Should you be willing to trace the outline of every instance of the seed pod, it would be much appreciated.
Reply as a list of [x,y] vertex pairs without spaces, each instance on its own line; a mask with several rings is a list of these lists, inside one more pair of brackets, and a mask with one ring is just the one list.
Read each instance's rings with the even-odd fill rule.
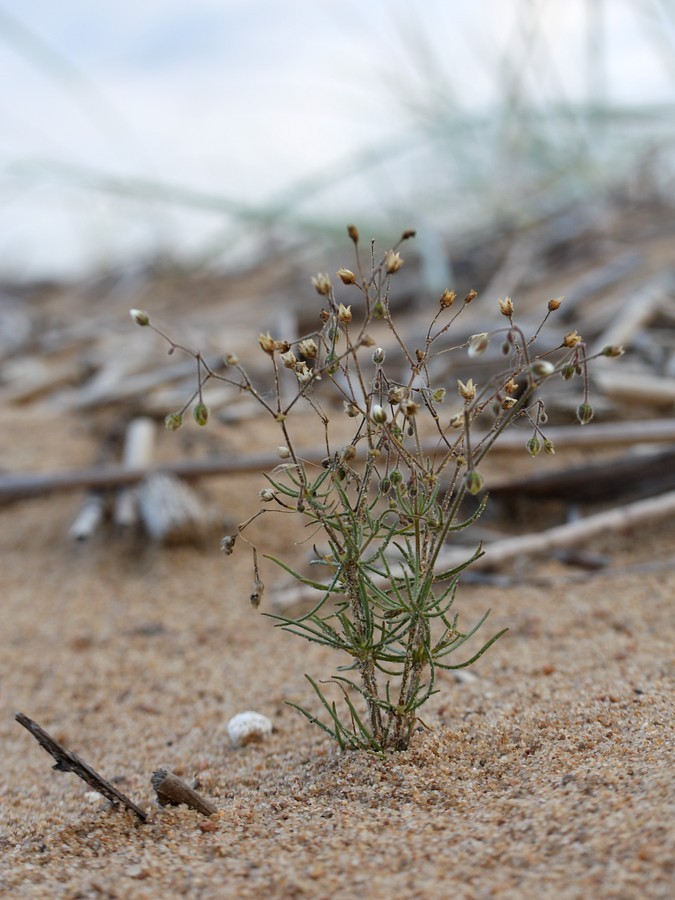
[[528,440],[526,446],[529,453],[532,457],[536,457],[539,453],[541,449],[541,441],[535,436]]
[[484,477],[475,469],[467,472],[465,476],[465,483],[467,491],[471,494],[475,495],[480,492],[484,485]]
[[165,421],[165,426],[167,430],[173,431],[177,430],[182,426],[183,422],[183,416],[181,412],[177,411],[166,416]]
[[577,417],[581,425],[588,424],[592,419],[594,415],[594,410],[590,403],[584,402],[579,405],[577,412]]

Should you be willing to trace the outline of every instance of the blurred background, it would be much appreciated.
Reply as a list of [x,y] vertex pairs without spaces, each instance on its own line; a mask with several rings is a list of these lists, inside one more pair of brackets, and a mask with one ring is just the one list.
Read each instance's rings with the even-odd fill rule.
[[[271,245],[294,246],[342,238],[346,221],[357,221],[363,233],[391,241],[404,227],[417,227],[421,254],[430,261],[447,242],[475,242],[487,228],[524,228],[619,189],[629,196],[668,196],[672,189],[675,124],[675,2],[668,0],[485,0],[470,4],[452,0],[428,0],[414,9],[402,0],[284,0],[165,0],[86,4],[69,0],[1,0],[0,5],[1,116],[0,165],[0,275],[15,280],[66,278],[164,259],[198,270],[251,264]],[[426,275],[432,288],[446,284],[448,260]]]

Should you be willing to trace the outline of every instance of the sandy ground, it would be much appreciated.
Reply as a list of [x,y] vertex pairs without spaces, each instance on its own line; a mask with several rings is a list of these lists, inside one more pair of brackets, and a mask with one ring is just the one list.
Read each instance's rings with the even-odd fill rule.
[[[247,553],[226,558],[217,550],[220,528],[200,547],[155,548],[142,537],[105,531],[83,546],[74,546],[66,534],[82,497],[56,495],[0,508],[2,579],[0,647],[0,803],[0,895],[10,897],[82,898],[253,897],[665,898],[672,895],[674,877],[672,672],[674,568],[632,569],[634,565],[671,559],[675,524],[662,525],[600,540],[594,548],[611,556],[612,566],[595,578],[548,561],[525,567],[526,582],[505,588],[464,586],[457,605],[466,624],[491,607],[490,627],[511,629],[479,662],[469,683],[443,676],[410,750],[383,760],[361,753],[340,753],[321,731],[306,724],[285,701],[314,704],[303,673],[325,678],[336,663],[328,652],[279,631],[248,604],[251,578]],[[95,452],[86,419],[60,420],[20,411],[7,414],[0,443],[7,470],[70,467],[91,462]],[[51,771],[51,758],[12,718],[17,710],[33,718],[149,812],[147,825],[93,797],[74,775]],[[208,819],[184,807],[163,810],[154,805],[150,777],[161,766],[198,785],[219,811]],[[258,477],[210,480],[207,491],[237,521],[254,508]],[[225,725],[231,715],[251,708],[271,717],[275,730],[266,744],[231,748]],[[232,446],[245,447],[250,425],[232,434]],[[284,544],[283,535],[270,534],[272,545]]]

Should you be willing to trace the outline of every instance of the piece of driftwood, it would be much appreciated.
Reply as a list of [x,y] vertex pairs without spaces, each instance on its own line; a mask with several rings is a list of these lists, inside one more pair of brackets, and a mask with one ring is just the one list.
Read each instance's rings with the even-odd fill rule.
[[[122,465],[126,468],[145,468],[151,464],[154,450],[156,427],[154,421],[147,417],[139,417],[130,422],[125,435],[122,459]],[[116,499],[113,519],[116,525],[127,527],[134,525],[138,519],[137,510],[137,494],[134,487],[121,488]]]
[[[580,519],[539,533],[507,538],[485,546],[483,555],[472,564],[472,570],[491,569],[524,558],[542,554],[589,540],[602,534],[624,530],[646,522],[655,522],[675,515],[675,490],[657,497],[638,501]],[[466,549],[448,551],[439,555],[437,566],[441,571],[458,565],[466,559]]]
[[638,331],[651,321],[663,303],[672,295],[674,284],[673,276],[669,273],[666,277],[662,275],[650,281],[640,290],[632,294],[623,302],[617,315],[613,317],[611,322],[592,347],[591,352],[598,352],[608,345],[623,345],[630,346],[632,340]]
[[172,805],[186,805],[208,817],[217,812],[217,807],[202,797],[197,791],[190,787],[173,773],[163,768],[155,771],[151,778],[151,783],[156,793],[158,803],[163,806]]
[[193,489],[186,483],[171,473],[161,472],[149,476],[142,481],[137,491],[138,509],[144,527],[153,540],[163,543],[172,544],[199,541],[204,537],[213,518]]
[[595,383],[606,396],[623,401],[634,403],[649,407],[670,407],[675,405],[675,379],[655,376],[647,374],[634,374],[623,372],[610,371],[604,366],[598,366],[592,375]]
[[87,783],[91,788],[104,796],[115,805],[121,804],[136,815],[144,823],[147,819],[147,814],[115,787],[103,778],[92,768],[74,753],[66,749],[35,722],[21,713],[16,713],[15,720],[29,731],[46,751],[53,757],[57,764],[52,767],[57,771],[71,772]]
[[[484,546],[484,554],[471,564],[467,577],[482,571],[495,569],[521,559],[548,553],[556,553],[562,548],[572,546],[609,532],[620,531],[648,521],[658,521],[675,515],[675,490],[656,498],[639,501],[541,532],[503,539]],[[315,603],[321,595],[315,588],[298,587],[295,581],[276,590],[272,596],[273,609],[282,612],[293,606]],[[466,547],[449,549],[439,555],[436,567],[437,572],[448,571],[466,562],[471,553]],[[375,584],[386,585],[388,579],[375,577]],[[392,564],[392,570],[395,574],[399,569]]]
[[78,542],[83,542],[90,539],[94,534],[103,520],[105,513],[105,501],[100,491],[91,491],[85,498],[74,521],[69,530],[69,537]]
[[490,496],[507,499],[530,498],[557,498],[575,502],[588,501],[616,500],[629,497],[635,499],[654,495],[675,489],[675,447],[658,453],[631,453],[618,457],[571,467],[560,470],[539,472],[518,479],[506,478],[500,483],[490,483],[489,488]]
[[[271,470],[280,463],[276,454],[252,454],[244,457],[177,461],[173,463],[163,463],[155,467],[127,469],[123,466],[94,467],[63,472],[0,475],[0,504],[53,492],[114,487],[133,484],[158,472],[168,472],[185,479]],[[675,418],[638,421],[595,424],[586,427],[576,426],[547,427],[546,435],[557,448],[569,447],[582,448],[621,446],[652,443],[669,443],[675,441]],[[516,428],[503,434],[490,453],[522,451],[531,433]],[[325,447],[303,451],[303,459],[318,462],[325,457]],[[433,453],[438,444],[425,444],[424,452]],[[480,435],[473,435],[475,443],[480,440]]]

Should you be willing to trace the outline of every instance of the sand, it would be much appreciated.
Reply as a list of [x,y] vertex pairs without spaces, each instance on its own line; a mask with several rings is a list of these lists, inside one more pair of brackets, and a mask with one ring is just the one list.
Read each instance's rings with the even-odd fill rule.
[[[476,677],[464,683],[443,675],[410,749],[383,760],[362,752],[341,753],[320,730],[307,724],[285,701],[315,705],[303,673],[326,678],[337,663],[330,653],[277,630],[271,621],[250,607],[250,557],[241,551],[226,559],[218,550],[219,527],[200,546],[158,547],[139,535],[105,530],[80,547],[66,535],[82,496],[55,495],[0,508],[2,579],[0,650],[0,803],[0,895],[10,897],[81,898],[230,897],[405,898],[664,898],[672,896],[674,879],[672,646],[675,570],[670,566],[675,526],[667,523],[601,539],[593,549],[608,555],[612,563],[595,577],[547,560],[520,567],[524,582],[501,588],[465,585],[456,604],[466,624],[491,607],[490,629],[511,628],[472,670]],[[69,467],[91,463],[96,449],[86,417],[56,417],[20,409],[6,414],[0,445],[7,470]],[[148,812],[147,825],[97,797],[73,775],[52,771],[50,757],[13,718],[18,710],[34,719]],[[191,782],[219,809],[210,819],[188,808],[158,808],[149,779],[162,766]],[[205,488],[224,513],[238,521],[255,508],[258,476],[212,479]],[[267,742],[234,749],[225,730],[230,716],[249,708],[269,716],[275,728]],[[230,437],[232,447],[246,447],[252,422]],[[284,546],[281,534],[268,533],[273,550]],[[265,569],[269,593],[277,576]]]

